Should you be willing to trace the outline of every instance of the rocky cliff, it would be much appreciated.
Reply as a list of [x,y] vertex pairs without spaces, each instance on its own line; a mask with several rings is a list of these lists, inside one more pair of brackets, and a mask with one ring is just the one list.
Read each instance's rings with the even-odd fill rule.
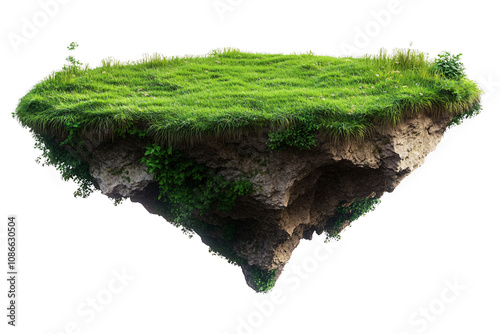
[[[228,180],[234,180],[244,177],[250,181],[254,191],[249,195],[238,198],[234,207],[226,212],[215,210],[203,214],[193,213],[199,224],[192,228],[210,248],[241,266],[248,285],[257,291],[263,290],[255,278],[277,279],[301,239],[312,239],[314,232],[336,234],[350,223],[349,217],[343,217],[340,226],[338,208],[347,208],[354,203],[368,199],[380,198],[384,192],[391,192],[401,180],[424,162],[425,156],[435,148],[453,116],[429,116],[420,114],[402,121],[394,127],[376,127],[370,136],[362,141],[334,142],[325,138],[317,138],[317,145],[308,151],[289,148],[278,151],[268,149],[266,145],[268,131],[264,129],[239,139],[222,141],[215,138],[181,148],[183,155],[214,170]],[[90,166],[90,172],[102,193],[112,198],[129,197],[132,201],[141,203],[149,212],[162,215],[168,220],[169,216],[162,208],[162,202],[158,200],[159,189],[154,177],[141,161],[148,140],[130,136],[112,140],[102,140],[87,132],[81,154]]]

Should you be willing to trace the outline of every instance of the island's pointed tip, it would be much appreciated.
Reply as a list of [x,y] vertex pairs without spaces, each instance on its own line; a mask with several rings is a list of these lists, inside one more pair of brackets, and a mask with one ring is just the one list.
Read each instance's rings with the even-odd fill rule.
[[245,264],[241,266],[247,285],[255,291],[259,293],[266,293],[272,290],[275,285],[276,281],[280,275],[284,267],[271,269],[263,270],[257,267]]

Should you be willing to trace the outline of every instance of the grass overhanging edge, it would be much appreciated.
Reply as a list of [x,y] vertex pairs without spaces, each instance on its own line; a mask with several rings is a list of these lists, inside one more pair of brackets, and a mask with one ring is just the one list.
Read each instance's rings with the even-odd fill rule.
[[[71,83],[73,78],[91,69],[72,68],[68,75],[67,71],[55,72],[45,79],[21,99],[14,115],[23,126],[30,128],[36,133],[47,134],[62,138],[68,137],[68,124],[77,124],[82,131],[100,140],[113,139],[117,134],[130,128],[131,124],[144,130],[153,141],[163,146],[174,146],[193,145],[199,142],[212,139],[225,140],[237,140],[250,134],[266,129],[273,131],[287,129],[302,122],[298,114],[280,115],[271,119],[265,116],[255,119],[244,119],[234,123],[222,121],[211,127],[204,124],[184,124],[180,126],[164,125],[158,113],[148,112],[139,113],[127,112],[118,113],[110,117],[101,113],[92,114],[86,113],[85,106],[92,110],[93,101],[87,101],[78,109],[65,113],[63,117],[49,117],[40,111],[53,112],[54,116],[64,113],[36,96],[31,99],[31,95],[42,83],[64,79]],[[444,94],[441,100],[426,100],[416,104],[404,99],[395,99],[394,103],[375,113],[362,119],[360,124],[353,126],[347,123],[319,117],[318,134],[331,140],[363,140],[371,134],[375,126],[390,127],[407,118],[419,113],[437,116],[441,116],[445,114],[458,115],[466,113],[479,106],[481,92],[478,85],[466,78],[462,78],[463,83],[469,90],[467,98],[458,99],[451,96],[455,93],[452,89],[449,97]],[[378,56],[366,56],[357,59],[369,63],[376,67],[385,67],[385,72],[415,71],[424,77],[441,76],[432,69],[433,62],[427,59],[423,53],[414,50],[398,49],[391,56],[383,49]],[[129,66],[142,66],[146,68],[159,68],[166,66],[176,66],[198,57],[175,57],[169,58],[156,54],[135,62],[122,63],[109,59],[103,61],[103,66],[93,70],[107,72],[114,67],[121,68]],[[217,57],[229,57],[241,54],[250,55],[235,49],[214,50],[213,52],[197,59],[207,59]],[[444,85],[451,81],[441,77]],[[256,56],[263,57],[262,54],[250,54]],[[352,60],[356,58],[346,58],[336,58]],[[316,57],[309,53],[308,57]],[[329,110],[319,110],[324,112]]]

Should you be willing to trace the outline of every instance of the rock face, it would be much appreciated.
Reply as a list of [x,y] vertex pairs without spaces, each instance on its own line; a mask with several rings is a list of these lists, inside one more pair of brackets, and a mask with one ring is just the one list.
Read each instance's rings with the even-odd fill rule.
[[[252,183],[254,191],[251,195],[239,198],[234,208],[228,212],[213,212],[195,217],[213,228],[195,230],[206,244],[215,249],[223,243],[228,246],[223,232],[225,226],[232,226],[233,232],[229,246],[225,250],[243,260],[242,269],[249,287],[259,290],[252,278],[252,270],[256,268],[264,273],[275,270],[277,278],[302,238],[311,239],[314,232],[319,234],[329,229],[328,223],[339,204],[352,202],[357,199],[378,198],[385,192],[391,192],[401,180],[424,162],[425,155],[435,149],[452,117],[419,115],[405,120],[391,128],[376,127],[370,137],[362,141],[337,143],[318,137],[318,145],[312,149],[302,151],[291,148],[280,151],[269,151],[266,145],[267,130],[262,131],[238,140],[229,141],[209,140],[181,150],[184,155],[215,170],[229,180],[245,177]],[[147,144],[145,140],[129,137],[112,141],[98,141],[89,136],[85,142],[86,147],[84,157],[89,163],[91,173],[103,194],[113,198],[128,197],[133,201],[142,203],[149,212],[159,214],[158,187],[152,175],[147,173],[146,166],[140,162]],[[347,220],[342,228],[349,225]]]

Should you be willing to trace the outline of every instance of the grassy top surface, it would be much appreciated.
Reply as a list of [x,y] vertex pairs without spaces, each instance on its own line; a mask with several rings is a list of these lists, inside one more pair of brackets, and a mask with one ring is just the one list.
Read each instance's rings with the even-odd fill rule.
[[90,129],[105,135],[112,135],[133,125],[145,131],[158,142],[173,144],[185,141],[193,141],[213,136],[234,137],[259,128],[268,127],[279,129],[290,127],[307,119],[312,120],[319,126],[318,131],[336,138],[349,137],[362,138],[368,134],[375,124],[393,125],[411,113],[425,112],[461,114],[468,111],[478,103],[481,92],[475,83],[465,78],[458,80],[447,79],[433,68],[433,62],[416,50],[397,50],[392,56],[383,51],[377,56],[357,58],[338,58],[308,54],[291,55],[246,53],[230,49],[199,57],[167,58],[157,55],[149,56],[137,62],[122,63],[112,60],[105,60],[102,67],[92,69],[75,66],[54,73],[39,83],[21,99],[15,114],[22,125],[27,126],[40,133],[67,134],[71,128]]

